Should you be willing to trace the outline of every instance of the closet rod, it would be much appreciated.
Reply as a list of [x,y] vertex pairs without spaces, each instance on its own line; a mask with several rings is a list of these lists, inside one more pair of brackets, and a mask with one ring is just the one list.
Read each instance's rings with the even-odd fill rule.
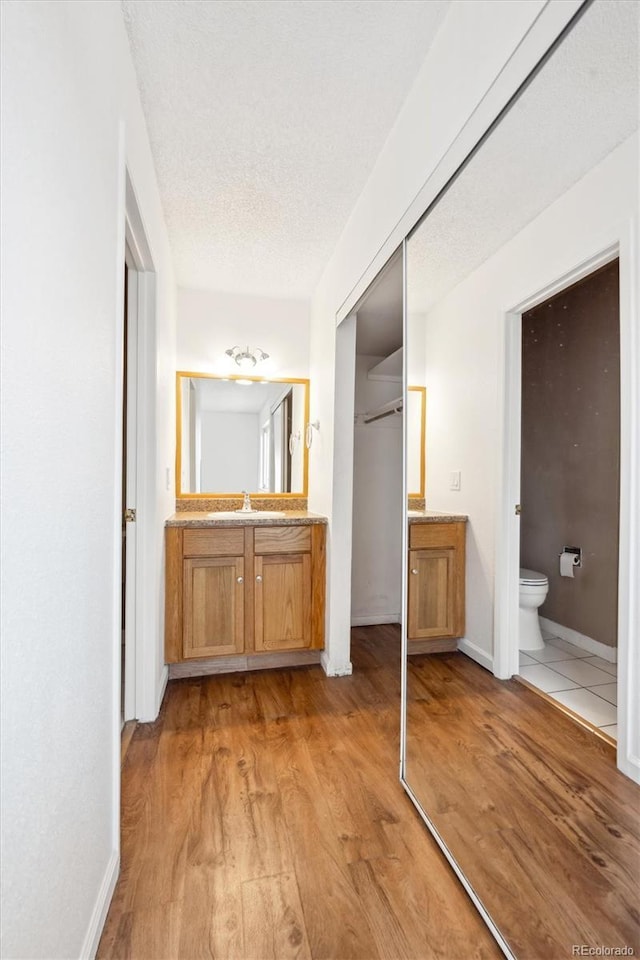
[[399,406],[376,413],[369,414],[365,414],[363,418],[364,423],[368,424],[395,414],[402,412],[402,403]]

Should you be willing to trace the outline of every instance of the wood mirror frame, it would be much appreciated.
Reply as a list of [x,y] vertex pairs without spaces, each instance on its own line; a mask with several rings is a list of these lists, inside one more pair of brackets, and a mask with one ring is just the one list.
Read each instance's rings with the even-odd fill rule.
[[309,452],[305,442],[306,426],[309,422],[309,378],[283,378],[236,375],[225,376],[191,371],[176,371],[176,444],[175,477],[176,500],[193,501],[213,499],[229,499],[242,497],[242,491],[203,490],[198,492],[182,491],[182,379],[202,379],[224,382],[245,381],[249,380],[254,383],[287,384],[302,386],[304,390],[303,428],[300,439],[303,457],[302,468],[302,489],[289,492],[272,492],[261,490],[248,490],[252,498],[263,498],[283,500],[306,498],[308,494],[308,470]]
[[[408,491],[408,499],[425,499],[426,452],[426,388],[423,386],[407,386],[408,393],[416,394],[419,398],[420,404],[419,469],[420,478],[418,491]],[[407,481],[411,483],[411,477]]]

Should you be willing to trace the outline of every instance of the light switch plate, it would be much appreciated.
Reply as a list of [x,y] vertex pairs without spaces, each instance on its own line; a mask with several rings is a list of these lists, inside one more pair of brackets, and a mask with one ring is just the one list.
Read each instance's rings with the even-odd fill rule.
[[456,470],[451,472],[450,477],[450,490],[455,491],[461,491],[461,470]]

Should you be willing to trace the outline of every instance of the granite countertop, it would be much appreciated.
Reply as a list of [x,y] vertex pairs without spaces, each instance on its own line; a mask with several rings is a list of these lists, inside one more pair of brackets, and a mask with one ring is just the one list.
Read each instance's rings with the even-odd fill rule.
[[468,516],[463,514],[455,514],[430,510],[408,510],[408,517],[409,523],[437,523],[468,522]]
[[247,514],[222,512],[184,511],[173,514],[166,522],[165,527],[209,527],[258,525],[263,526],[286,526],[320,524],[327,523],[327,517],[305,511],[284,510],[280,516],[274,516],[266,512],[262,517],[259,512]]

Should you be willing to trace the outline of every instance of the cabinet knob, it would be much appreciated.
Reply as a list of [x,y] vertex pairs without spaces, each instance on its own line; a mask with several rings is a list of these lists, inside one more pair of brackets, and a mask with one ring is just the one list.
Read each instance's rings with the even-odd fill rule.
[[261,575],[257,575],[256,577],[256,581],[258,582],[262,582],[263,579]]
[[418,573],[418,569],[416,568],[412,568],[411,570],[411,574],[413,575],[417,575]]
[[242,583],[244,578],[242,576],[238,576],[237,579],[237,583],[241,584]]

